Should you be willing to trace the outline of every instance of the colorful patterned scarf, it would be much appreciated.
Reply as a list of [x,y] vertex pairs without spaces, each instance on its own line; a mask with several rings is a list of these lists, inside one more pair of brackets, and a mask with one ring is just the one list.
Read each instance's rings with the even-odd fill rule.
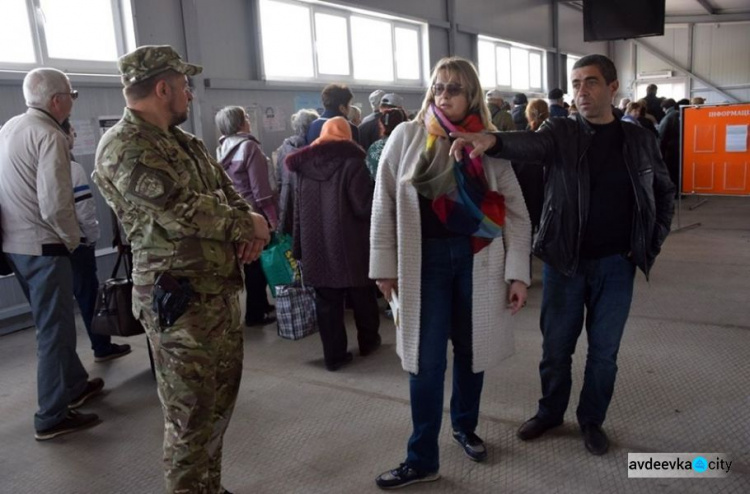
[[435,105],[431,105],[424,118],[424,123],[428,133],[425,150],[421,154],[412,179],[412,183],[420,194],[431,200],[434,212],[449,231],[460,234],[471,236],[473,253],[476,253],[502,235],[505,213],[504,197],[496,191],[490,190],[485,176],[481,156],[470,160],[469,155],[473,148],[465,146],[462,161],[456,161],[448,152],[451,143],[449,132],[480,132],[485,130],[480,118],[477,114],[471,114],[458,124],[451,123]]

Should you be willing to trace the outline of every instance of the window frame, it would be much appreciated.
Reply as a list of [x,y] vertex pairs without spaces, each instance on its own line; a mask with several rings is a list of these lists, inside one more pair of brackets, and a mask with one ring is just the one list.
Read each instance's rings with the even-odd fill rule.
[[[546,67],[545,63],[546,53],[544,49],[506,40],[502,40],[482,35],[477,36],[477,49],[479,52],[479,43],[489,43],[493,45],[493,53],[495,57],[495,68],[493,78],[495,82],[494,86],[483,88],[487,90],[496,89],[508,92],[516,92],[520,91],[534,93],[543,93],[546,76]],[[513,48],[525,50],[528,64],[528,71],[527,76],[529,83],[529,88],[521,88],[513,87],[513,66],[512,62],[513,56]],[[497,52],[498,46],[508,50],[509,58],[509,75],[510,85],[500,84],[497,76],[497,72],[499,67]],[[540,80],[541,86],[531,86],[532,76],[531,53],[539,55],[539,62],[538,66],[540,75]],[[482,68],[478,67],[481,74]]]
[[[260,48],[259,52],[261,80],[271,83],[278,82],[326,83],[335,82],[364,86],[368,85],[383,86],[423,87],[425,78],[425,68],[426,24],[418,21],[388,15],[373,11],[333,4],[302,0],[258,0],[258,19]],[[311,26],[311,39],[309,44],[312,48],[313,68],[313,76],[269,76],[266,72],[263,26],[261,22],[263,5],[267,1],[290,4],[308,9]],[[356,17],[373,20],[390,24],[391,40],[394,52],[392,59],[394,77],[392,81],[373,80],[354,77],[354,56],[352,33],[352,17]],[[320,73],[318,62],[319,57],[316,36],[315,13],[321,13],[345,18],[347,29],[349,75],[336,75]],[[411,30],[417,34],[417,46],[419,62],[419,77],[415,79],[407,79],[399,77],[396,53],[397,49],[396,40],[396,28]]]
[[[80,60],[50,57],[48,51],[45,27],[44,16],[40,0],[25,0],[28,20],[33,44],[35,61],[26,63],[20,62],[7,62],[0,59],[0,71],[28,71],[38,67],[52,66],[66,72],[77,72],[85,74],[117,74],[117,60],[108,61]],[[129,47],[130,42],[136,43],[136,37],[134,32],[131,41],[127,33],[125,16],[126,10],[132,14],[132,0],[109,0],[112,8],[112,21],[118,58],[136,46]],[[135,24],[132,20],[130,24],[135,31]]]

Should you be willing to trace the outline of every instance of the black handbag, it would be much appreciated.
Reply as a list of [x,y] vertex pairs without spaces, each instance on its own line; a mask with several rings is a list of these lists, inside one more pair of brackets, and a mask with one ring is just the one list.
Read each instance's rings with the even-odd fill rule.
[[[140,321],[133,316],[132,309],[132,298],[133,282],[130,267],[124,250],[119,254],[110,278],[100,285],[94,315],[91,326],[91,331],[97,334],[126,337],[141,334],[145,331]],[[117,275],[121,262],[125,265],[126,274],[125,278],[118,278]]]

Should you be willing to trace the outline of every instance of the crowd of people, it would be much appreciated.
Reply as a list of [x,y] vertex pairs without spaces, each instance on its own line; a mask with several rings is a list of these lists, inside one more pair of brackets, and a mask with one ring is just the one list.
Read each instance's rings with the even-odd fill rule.
[[[367,357],[381,346],[378,292],[387,300],[400,299],[395,348],[409,377],[412,429],[403,463],[378,475],[376,485],[386,490],[440,478],[438,439],[442,423],[448,341],[454,349],[450,416],[452,436],[471,461],[485,461],[488,449],[477,431],[485,371],[514,353],[512,317],[526,305],[532,253],[544,262],[541,328],[543,338],[540,371],[542,393],[536,414],[519,427],[517,437],[528,442],[562,423],[571,392],[571,356],[584,326],[590,346],[576,415],[586,449],[596,456],[606,453],[610,443],[602,427],[615,385],[618,350],[629,312],[636,269],[648,275],[670,229],[676,180],[672,173],[676,104],[672,99],[654,103],[655,89],[642,104],[626,102],[621,116],[611,103],[620,88],[613,62],[601,54],[577,60],[571,75],[575,105],[566,105],[559,87],[551,90],[546,101],[516,94],[509,105],[498,90],[483,91],[474,64],[459,57],[444,58],[435,65],[420,110],[409,119],[402,96],[376,89],[369,97],[372,112],[363,118],[347,86],[329,83],[320,94],[324,113],[302,108],[291,117],[292,135],[277,149],[275,163],[265,155],[243,106],[227,106],[215,114],[220,146],[212,154],[199,138],[182,130],[194,95],[189,80],[203,68],[186,62],[170,46],[142,46],[118,60],[126,106],[122,119],[101,138],[92,179],[121,224],[133,254],[133,314],[142,322],[153,351],[158,391],[164,417],[164,467],[167,492],[228,493],[221,481],[222,445],[240,386],[243,355],[243,329],[239,295],[246,292],[245,326],[266,325],[276,320],[259,258],[274,232],[291,235],[306,284],[314,288],[316,314],[326,370],[334,372],[351,362],[344,316],[347,305],[353,310],[360,357]],[[3,249],[31,306],[37,328],[39,409],[35,416],[36,439],[45,440],[99,424],[99,416],[75,411],[104,388],[102,379],[90,379],[77,354],[74,313],[69,301],[76,295],[88,331],[98,286],[94,250],[99,234],[90,185],[70,153],[75,132],[68,123],[77,94],[64,72],[35,68],[23,81],[28,111],[0,128],[0,201]],[[97,362],[126,355],[131,349],[89,332]],[[185,298],[185,304],[169,304],[155,294],[157,284],[176,299]],[[662,146],[641,119],[655,117]]]

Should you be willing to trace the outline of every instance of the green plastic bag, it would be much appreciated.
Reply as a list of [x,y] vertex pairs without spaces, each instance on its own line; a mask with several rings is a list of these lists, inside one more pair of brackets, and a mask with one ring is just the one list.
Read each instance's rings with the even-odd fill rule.
[[276,286],[283,285],[290,285],[298,275],[298,261],[292,257],[292,236],[281,234],[274,236],[271,242],[261,254],[261,265],[274,299],[276,296]]

